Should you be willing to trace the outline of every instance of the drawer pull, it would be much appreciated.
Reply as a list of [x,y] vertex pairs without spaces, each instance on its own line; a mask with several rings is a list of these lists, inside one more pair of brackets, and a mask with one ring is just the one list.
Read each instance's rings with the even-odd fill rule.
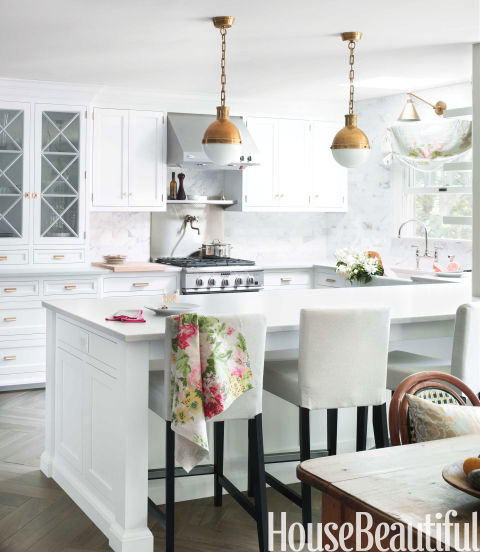
[[149,282],[136,282],[132,284],[134,285],[132,286],[137,287],[145,287],[149,285]]
[[4,322],[15,322],[17,320],[16,317],[5,317],[4,320]]
[[55,254],[57,255],[53,255],[53,259],[58,260],[63,259],[66,257],[62,254]]
[[328,278],[327,277],[326,282],[332,283],[336,282],[336,279]]
[[17,290],[17,288],[4,288],[4,291],[7,292],[16,292]]
[[8,256],[0,256],[0,261],[6,261],[8,258]]
[[292,278],[290,277],[282,277],[280,278],[281,282],[283,282],[288,283],[292,281]]
[[16,356],[14,355],[8,355],[3,357],[5,361],[16,360]]
[[75,285],[65,285],[64,288],[66,290],[73,290],[77,288],[77,286]]

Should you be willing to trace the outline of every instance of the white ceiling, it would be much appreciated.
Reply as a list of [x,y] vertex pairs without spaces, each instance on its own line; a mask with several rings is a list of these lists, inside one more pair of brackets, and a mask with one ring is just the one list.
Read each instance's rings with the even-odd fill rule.
[[30,0],[1,0],[1,52],[0,77],[126,86],[182,95],[211,96],[219,91],[220,36],[209,19],[216,15],[234,15],[237,23],[228,33],[227,54],[227,98],[261,98],[292,101],[334,100],[346,94],[348,49],[338,36],[341,31],[360,30],[365,34],[356,52],[357,97],[369,97],[465,81],[471,76],[471,43],[480,41],[479,0],[273,0]]

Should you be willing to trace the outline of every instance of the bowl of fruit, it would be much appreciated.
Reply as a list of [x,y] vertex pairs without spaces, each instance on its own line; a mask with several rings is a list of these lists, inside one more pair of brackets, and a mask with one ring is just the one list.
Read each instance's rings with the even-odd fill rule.
[[444,468],[442,472],[442,475],[445,481],[454,487],[466,493],[475,497],[480,498],[480,457],[468,457],[465,461],[452,464]]

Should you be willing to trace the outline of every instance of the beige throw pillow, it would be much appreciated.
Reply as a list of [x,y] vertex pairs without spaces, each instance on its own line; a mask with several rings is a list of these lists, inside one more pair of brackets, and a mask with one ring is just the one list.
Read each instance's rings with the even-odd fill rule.
[[416,438],[417,442],[422,442],[459,436],[476,433],[480,433],[480,407],[445,404],[437,404],[413,395],[406,394],[409,406],[409,413],[415,428]]

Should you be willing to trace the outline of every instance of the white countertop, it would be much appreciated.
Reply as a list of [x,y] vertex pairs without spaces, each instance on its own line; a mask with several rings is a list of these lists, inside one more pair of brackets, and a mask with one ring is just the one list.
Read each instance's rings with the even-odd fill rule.
[[[391,307],[392,323],[405,323],[450,320],[454,318],[457,307],[461,304],[471,300],[471,281],[465,281],[463,285],[449,286],[441,286],[434,284],[375,287],[343,288],[328,288],[308,290],[271,291],[182,296],[181,301],[199,304],[198,313],[209,314],[261,312],[266,315],[268,331],[286,331],[298,328],[300,309],[316,307],[340,307],[387,306]],[[144,309],[146,324],[113,322],[108,322],[104,320],[118,310],[133,309],[140,309],[147,305],[161,305],[161,296],[144,297],[101,299],[75,299],[48,301],[42,303],[46,308],[71,317],[115,337],[129,341],[155,340],[163,337],[165,330],[164,318]]]

